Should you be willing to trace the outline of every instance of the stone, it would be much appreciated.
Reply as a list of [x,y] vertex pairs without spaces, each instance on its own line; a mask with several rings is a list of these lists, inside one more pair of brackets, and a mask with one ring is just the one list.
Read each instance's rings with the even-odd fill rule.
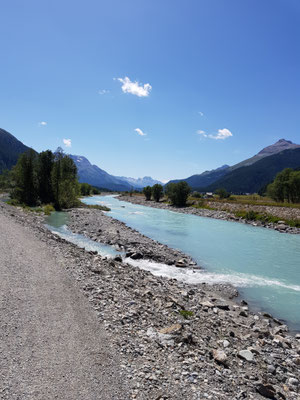
[[174,324],[170,326],[159,330],[159,333],[164,334],[176,334],[180,332],[182,330],[183,326],[182,324]]
[[136,252],[132,254],[131,253],[130,258],[135,260],[140,259],[144,258],[143,257],[143,253],[142,255],[140,252]]
[[226,365],[227,363],[227,356],[225,352],[221,350],[215,350],[215,348],[212,352],[212,353],[214,360],[221,364]]
[[186,268],[188,266],[185,260],[184,259],[180,259],[175,262],[175,266],[179,268]]
[[225,303],[221,302],[217,302],[215,305],[215,307],[220,308],[218,309],[229,311],[230,309],[229,305]]
[[238,356],[242,359],[247,360],[245,361],[252,362],[254,359],[254,355],[251,351],[247,350],[241,350],[240,352],[239,350]]
[[288,384],[292,386],[297,386],[299,385],[299,381],[295,378],[292,377],[288,379]]
[[269,384],[259,383],[256,387],[257,392],[262,395],[262,396],[270,399],[274,399],[275,397],[276,392],[275,388],[271,385]]
[[248,313],[246,311],[243,310],[238,314],[243,317],[248,317]]

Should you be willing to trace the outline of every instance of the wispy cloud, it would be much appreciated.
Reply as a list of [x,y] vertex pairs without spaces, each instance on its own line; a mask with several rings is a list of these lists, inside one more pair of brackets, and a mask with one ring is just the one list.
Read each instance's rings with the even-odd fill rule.
[[137,129],[134,129],[136,133],[137,131],[138,135],[142,136],[146,136],[147,134],[140,129],[139,128],[135,128]]
[[111,91],[104,89],[100,90],[98,90],[98,94],[100,95],[104,95],[109,93]]
[[41,127],[48,125],[47,124],[47,122],[43,121],[39,122],[38,121],[38,126]]
[[228,138],[233,136],[233,134],[228,129],[224,128],[223,129],[219,129],[217,133],[215,134],[208,134],[204,131],[202,130],[198,130],[197,133],[198,134],[206,138],[208,138],[218,140],[224,140]]
[[204,116],[204,113],[200,111],[198,111],[198,113],[200,116]]
[[71,139],[63,139],[63,142],[66,147],[71,147],[72,143]]
[[123,78],[117,78],[118,81],[122,83],[122,91],[125,93],[130,93],[139,97],[148,97],[152,88],[152,86],[148,83],[147,83],[143,85],[136,81],[134,82],[132,81],[127,77]]

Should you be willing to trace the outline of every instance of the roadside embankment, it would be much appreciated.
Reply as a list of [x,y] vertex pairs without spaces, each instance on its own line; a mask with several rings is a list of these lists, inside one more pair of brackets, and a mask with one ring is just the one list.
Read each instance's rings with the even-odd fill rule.
[[[15,222],[24,226],[40,240],[45,242],[50,251],[62,260],[66,270],[73,276],[108,333],[114,348],[119,354],[121,372],[130,393],[129,399],[189,399],[194,400],[213,399],[262,399],[267,398],[295,400],[299,398],[300,335],[293,336],[288,333],[287,327],[265,313],[251,314],[245,302],[237,304],[224,293],[206,285],[188,285],[173,279],[162,278],[118,260],[107,259],[79,248],[54,235],[44,227],[41,217],[29,214],[3,204],[0,210]],[[70,228],[75,220],[84,235],[96,238],[95,227],[104,231],[108,230],[107,239],[115,242],[119,229],[121,246],[127,247],[126,226],[112,223],[113,219],[102,218],[103,213],[97,210],[79,209],[71,211]],[[127,242],[131,242],[132,250],[146,251],[148,244],[132,231]],[[174,261],[182,254],[169,252],[163,247],[156,260]],[[153,243],[153,253],[157,249]]]
[[[258,206],[254,205],[245,205],[229,203],[209,202],[209,206],[214,209],[190,207],[184,207],[178,208],[164,202],[146,201],[144,196],[131,196],[124,194],[119,196],[120,200],[129,202],[135,204],[157,208],[166,209],[186,214],[198,215],[199,216],[231,221],[263,227],[276,230],[282,233],[300,234],[300,228],[288,226],[284,221],[287,220],[300,220],[300,209],[295,208],[283,207]],[[250,211],[251,210],[258,213],[267,214],[281,218],[283,219],[277,223],[271,222],[265,222],[258,220],[249,220],[236,216],[235,213],[242,210]]]

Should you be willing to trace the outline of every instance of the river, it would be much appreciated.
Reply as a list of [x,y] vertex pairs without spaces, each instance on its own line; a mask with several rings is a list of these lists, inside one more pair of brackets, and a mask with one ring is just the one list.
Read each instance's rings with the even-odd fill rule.
[[[288,322],[291,328],[300,330],[300,235],[283,234],[273,230],[239,223],[202,217],[137,205],[121,201],[113,196],[93,196],[83,200],[88,204],[99,204],[109,206],[111,210],[108,214],[153,239],[191,255],[207,272],[200,277],[194,273],[188,281],[197,283],[204,280],[208,283],[230,283],[237,287],[244,298],[246,298],[255,309],[262,309]],[[176,277],[177,268],[172,275]]]

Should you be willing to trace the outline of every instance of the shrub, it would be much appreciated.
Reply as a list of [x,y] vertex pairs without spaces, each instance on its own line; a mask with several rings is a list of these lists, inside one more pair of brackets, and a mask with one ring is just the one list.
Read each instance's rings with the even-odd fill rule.
[[188,196],[191,190],[188,184],[184,181],[181,181],[177,183],[171,183],[167,185],[166,192],[167,195],[173,205],[179,207],[184,207],[186,204]]
[[48,204],[44,206],[43,210],[46,215],[50,215],[51,213],[51,212],[55,211],[55,208],[52,206],[54,205]]
[[151,186],[147,186],[143,188],[143,194],[144,194],[147,201],[151,200],[152,190]]
[[163,186],[159,184],[155,184],[152,188],[152,195],[155,201],[158,202],[159,202],[161,198],[163,195]]

